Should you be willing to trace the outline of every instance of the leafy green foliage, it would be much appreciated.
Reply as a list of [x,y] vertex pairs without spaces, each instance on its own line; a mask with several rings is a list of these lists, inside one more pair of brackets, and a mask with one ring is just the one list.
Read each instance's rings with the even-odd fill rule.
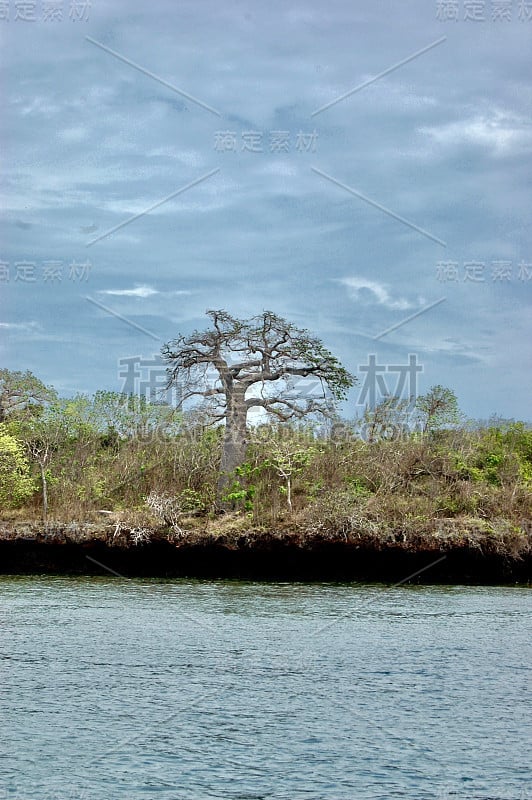
[[364,481],[361,478],[348,476],[345,480],[346,483],[355,497],[362,498],[368,497],[371,493],[370,489],[366,485]]
[[455,468],[462,479],[480,482],[486,482],[492,485],[497,486],[509,481],[521,480],[524,484],[529,485],[532,481],[532,430],[525,428],[524,423],[514,423],[505,430],[494,427],[490,427],[483,429],[477,434],[478,438],[474,449],[464,454],[455,454]]
[[0,368],[0,422],[4,421],[11,416],[19,416],[35,414],[45,405],[57,399],[57,395],[53,387],[48,387],[31,372],[12,371],[5,368]]
[[460,414],[457,397],[452,390],[441,385],[435,385],[424,395],[418,397],[416,401],[416,408],[422,421],[422,428],[424,432],[433,432],[442,428],[458,424],[460,418]]
[[232,484],[222,498],[224,502],[231,503],[235,507],[241,507],[248,512],[252,511],[257,488],[255,484],[251,482],[252,476],[258,472],[260,468],[254,466],[248,462],[246,462],[235,469],[235,478]]
[[532,484],[532,430],[525,427],[524,423],[520,422],[513,422],[506,431],[501,434],[502,445],[511,450],[514,454],[519,466],[519,473],[522,480],[528,485]]
[[20,506],[32,496],[35,490],[35,486],[30,474],[30,467],[23,450],[21,443],[14,437],[8,433],[4,424],[0,424],[0,508],[15,508]]

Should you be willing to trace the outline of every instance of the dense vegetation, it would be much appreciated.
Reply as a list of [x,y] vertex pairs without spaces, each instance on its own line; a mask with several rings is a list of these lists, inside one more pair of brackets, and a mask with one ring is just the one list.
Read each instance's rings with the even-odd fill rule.
[[176,539],[206,536],[230,539],[265,532],[290,532],[306,539],[317,537],[403,542],[408,546],[427,539],[491,544],[506,552],[518,553],[528,547],[532,506],[532,430],[523,422],[459,423],[430,413],[425,395],[416,406],[418,425],[405,424],[404,407],[388,400],[355,424],[336,419],[317,426],[309,422],[269,423],[251,428],[245,462],[232,472],[225,496],[226,513],[217,513],[216,496],[223,439],[223,426],[211,427],[199,412],[182,413],[168,406],[149,403],[138,397],[106,392],[62,400],[49,391],[45,399],[9,405],[6,401],[0,429],[0,510],[4,522],[30,521],[43,517],[65,523],[97,521],[116,531],[120,529],[141,533],[159,527]]

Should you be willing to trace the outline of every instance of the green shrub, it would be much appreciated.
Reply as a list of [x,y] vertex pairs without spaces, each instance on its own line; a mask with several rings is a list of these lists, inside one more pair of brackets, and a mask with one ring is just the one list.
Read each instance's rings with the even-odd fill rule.
[[30,472],[30,467],[25,457],[22,445],[6,431],[4,426],[0,424],[0,507],[7,509],[19,507],[33,495],[35,488]]

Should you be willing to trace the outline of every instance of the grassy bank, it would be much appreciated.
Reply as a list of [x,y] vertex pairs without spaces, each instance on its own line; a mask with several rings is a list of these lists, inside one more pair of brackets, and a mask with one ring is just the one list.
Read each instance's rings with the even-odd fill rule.
[[[225,499],[231,522],[217,516],[215,505],[221,444],[221,429],[182,426],[174,434],[146,431],[120,435],[114,430],[99,431],[81,425],[76,431],[65,431],[50,446],[45,464],[25,456],[20,444],[20,464],[6,464],[0,501],[1,518],[15,522],[42,518],[43,506],[43,475],[46,482],[49,519],[64,522],[93,522],[109,513],[118,521],[135,526],[173,525],[191,531],[232,526],[263,530],[286,526],[307,533],[373,533],[384,538],[402,533],[432,535],[450,527],[465,534],[470,528],[508,533],[532,519],[532,431],[519,422],[502,427],[490,426],[444,430],[423,438],[416,434],[368,442],[356,436],[347,425],[330,431],[264,426],[252,433],[246,461],[235,473]],[[13,472],[17,473],[22,487],[17,487]]]
[[290,547],[296,552],[316,552],[323,547],[407,554],[465,552],[517,564],[530,558],[532,522],[532,431],[523,423],[468,424],[421,433],[387,420],[385,426],[370,419],[370,435],[363,436],[359,426],[338,420],[322,428],[281,424],[250,428],[246,460],[229,477],[221,514],[217,495],[223,428],[203,425],[201,418],[180,414],[174,409],[106,393],[59,403],[43,415],[10,419],[0,424],[0,540],[10,547],[15,540],[81,547],[96,546],[123,552],[149,548],[184,553],[187,548],[217,548],[227,552]]

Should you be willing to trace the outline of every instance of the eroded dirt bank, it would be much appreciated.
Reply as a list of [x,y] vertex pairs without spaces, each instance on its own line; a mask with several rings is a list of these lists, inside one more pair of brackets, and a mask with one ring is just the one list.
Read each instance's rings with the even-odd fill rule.
[[394,583],[410,578],[415,583],[510,584],[530,584],[532,580],[532,549],[525,545],[517,552],[504,552],[491,541],[462,543],[432,540],[377,541],[371,537],[348,540],[341,538],[315,536],[310,540],[289,532],[251,533],[230,539],[197,534],[193,537],[172,538],[163,530],[150,530],[148,540],[134,544],[125,532],[119,537],[113,537],[106,528],[93,525],[60,525],[41,527],[35,524],[8,526],[0,524],[0,574],[17,574],[103,575],[117,573],[125,577],[177,577],[258,580],[364,581]]

